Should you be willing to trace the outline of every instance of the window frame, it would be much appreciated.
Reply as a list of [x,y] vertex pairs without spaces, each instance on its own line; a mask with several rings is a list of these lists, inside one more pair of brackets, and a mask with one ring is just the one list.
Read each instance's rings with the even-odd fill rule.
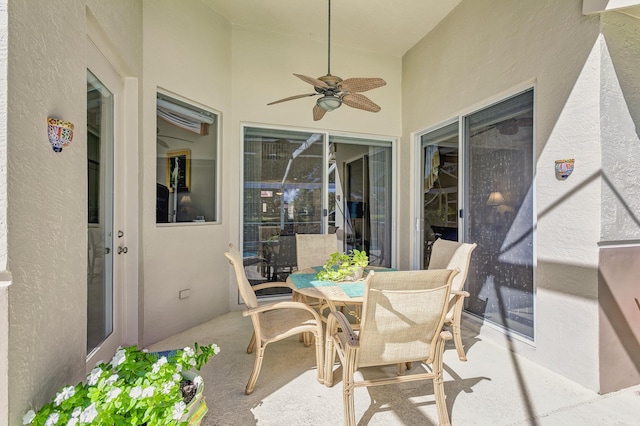
[[[221,127],[222,113],[218,110],[165,89],[156,87],[155,108],[157,108],[157,99],[169,99],[180,106],[209,114],[213,117],[213,122],[209,126],[208,137],[212,138],[211,143],[215,143],[215,147],[212,151],[215,171],[212,175],[214,179],[213,187],[214,193],[212,198],[213,206],[213,220],[208,220],[205,215],[205,221],[194,219],[190,221],[178,221],[158,222],[156,217],[155,225],[159,227],[192,226],[201,226],[221,223],[221,182],[222,170],[220,158],[222,142],[221,136],[222,132]],[[163,163],[168,160],[167,153],[189,151],[189,171],[193,173],[193,161],[198,159],[190,146],[163,148],[167,151],[162,157],[160,153],[160,140],[156,138],[156,164],[155,168],[156,178],[156,183],[165,185],[170,171],[166,170],[159,178],[158,164],[161,159]],[[191,193],[193,185],[199,183],[191,174],[187,179],[189,188],[187,194]],[[156,113],[156,131],[158,131],[158,121],[160,117]],[[168,207],[167,215],[171,217]],[[156,193],[156,209],[158,202]],[[172,189],[168,188],[171,194]]]

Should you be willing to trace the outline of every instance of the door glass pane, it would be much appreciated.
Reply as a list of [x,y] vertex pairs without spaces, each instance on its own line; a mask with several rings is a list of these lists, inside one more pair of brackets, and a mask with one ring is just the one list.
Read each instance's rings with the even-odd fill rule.
[[354,249],[366,251],[369,257],[369,263],[374,266],[391,267],[392,240],[391,236],[392,226],[392,151],[391,142],[343,136],[330,136],[331,150],[336,160],[338,174],[336,178],[336,215],[335,224],[337,228],[338,240],[343,242],[344,252]]
[[422,186],[423,223],[422,240],[421,244],[422,252],[421,259],[423,269],[428,267],[432,244],[437,238],[458,241],[458,176],[459,171],[458,122],[456,122],[421,136]]
[[88,260],[87,283],[88,288],[87,311],[87,353],[98,347],[113,331],[113,261],[112,244],[113,212],[113,116],[114,100],[111,92],[88,70],[87,79],[87,150],[88,172]]
[[534,338],[533,257],[533,212],[532,193],[533,169],[533,91],[529,90],[512,98],[466,117],[464,121],[468,162],[467,191],[466,240],[477,243],[467,281],[467,288],[471,295],[466,301],[466,310],[490,322],[530,339]]
[[[284,281],[287,275],[296,268],[295,233],[324,233],[323,181],[327,173],[324,158],[324,135],[316,133],[254,128],[245,128],[244,140],[243,231],[243,255],[247,277],[252,284],[268,281]],[[263,296],[275,293],[265,290],[257,293]]]

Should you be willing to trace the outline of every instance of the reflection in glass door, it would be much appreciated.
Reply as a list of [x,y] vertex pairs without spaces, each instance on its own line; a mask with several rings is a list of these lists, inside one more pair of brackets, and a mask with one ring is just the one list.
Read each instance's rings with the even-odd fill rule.
[[113,268],[113,163],[114,125],[114,96],[91,71],[87,71],[87,151],[88,173],[88,223],[87,320],[87,355],[96,349],[114,332],[114,291]]
[[533,240],[533,90],[529,90],[502,102],[479,111],[464,118],[465,150],[467,167],[465,199],[466,210],[465,235],[467,240],[479,244],[472,257],[472,263],[467,280],[467,289],[471,295],[466,301],[465,309],[489,322],[532,340],[534,335]]
[[426,269],[428,266],[433,242],[439,238],[455,241],[458,241],[458,208],[459,174],[458,121],[421,136],[421,159],[422,207],[423,223],[420,246],[421,250],[421,268]]
[[370,265],[391,267],[392,181],[391,147],[389,143],[381,143],[377,141],[367,141],[365,145],[362,140],[355,140],[343,137],[338,141],[336,137],[331,139],[336,151],[345,155],[338,155],[338,159],[345,159],[342,179],[345,188],[342,215],[344,247],[346,252],[355,249],[367,251]]
[[[354,248],[367,250],[372,265],[391,266],[392,240],[392,152],[391,141],[386,141],[329,135],[325,133],[246,127],[244,131],[243,201],[242,247],[245,270],[250,283],[254,285],[268,281],[284,281],[289,273],[297,268],[296,259],[295,234],[337,233],[338,248],[347,251]],[[273,289],[258,291],[259,296],[274,296]]]
[[[326,232],[326,210],[323,189],[327,173],[324,159],[325,135],[318,133],[246,127],[244,132],[243,225],[243,254],[246,274],[251,284],[269,281],[283,281],[296,267],[295,233],[307,234]],[[279,288],[258,291],[259,296],[272,295],[286,290]]]

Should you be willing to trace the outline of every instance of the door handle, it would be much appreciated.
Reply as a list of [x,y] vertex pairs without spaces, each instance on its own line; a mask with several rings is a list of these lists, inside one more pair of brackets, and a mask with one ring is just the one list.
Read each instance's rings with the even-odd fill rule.
[[126,247],[118,246],[117,252],[118,254],[125,253],[125,255],[128,251],[128,248],[125,246]]
[[106,248],[104,250],[105,254],[109,254],[111,251],[112,250],[108,247],[104,247]]

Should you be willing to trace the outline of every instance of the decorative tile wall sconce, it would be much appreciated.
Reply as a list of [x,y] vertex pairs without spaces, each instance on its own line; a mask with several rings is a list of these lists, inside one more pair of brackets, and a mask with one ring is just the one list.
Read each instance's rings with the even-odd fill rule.
[[68,121],[51,118],[47,118],[48,128],[48,137],[54,151],[57,152],[61,152],[63,148],[69,145],[72,142],[74,125]]
[[574,165],[575,161],[574,159],[565,159],[561,160],[555,160],[555,168],[556,178],[559,180],[566,180],[572,173],[574,169]]

